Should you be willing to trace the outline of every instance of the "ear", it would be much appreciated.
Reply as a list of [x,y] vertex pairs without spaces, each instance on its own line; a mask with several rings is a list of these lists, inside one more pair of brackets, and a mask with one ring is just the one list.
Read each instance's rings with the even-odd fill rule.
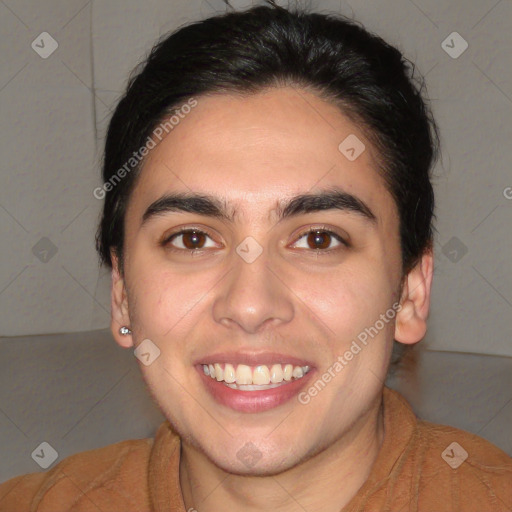
[[427,250],[423,255],[419,263],[407,274],[402,290],[401,299],[400,303],[402,307],[396,316],[395,331],[395,340],[401,343],[408,344],[413,344],[419,342],[425,336],[427,328],[426,322],[428,317],[430,306],[431,288],[433,276],[433,255],[431,250]]
[[112,264],[111,283],[111,331],[115,340],[121,347],[126,348],[133,346],[132,334],[124,335],[120,334],[119,329],[123,326],[130,327],[130,320],[128,310],[128,305],[124,279],[121,275],[119,269],[119,262],[116,255],[112,250],[111,255]]

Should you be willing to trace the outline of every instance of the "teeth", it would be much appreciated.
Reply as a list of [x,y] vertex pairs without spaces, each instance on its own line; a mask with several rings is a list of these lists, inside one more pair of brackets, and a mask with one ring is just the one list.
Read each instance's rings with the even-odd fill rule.
[[284,374],[284,380],[289,381],[290,381],[292,377],[293,367],[291,364],[287,364],[284,368],[283,372]]
[[252,380],[252,384],[259,385],[266,385],[270,383],[270,372],[267,366],[258,366],[254,369]]
[[282,382],[284,377],[284,373],[281,365],[280,364],[276,364],[271,367],[270,374],[270,381],[273,383],[280,383]]
[[273,383],[275,384],[263,385],[246,385],[228,384],[224,384],[232,389],[236,389],[244,391],[249,391],[264,390],[273,388],[278,387],[281,385],[279,384]]
[[236,379],[235,371],[232,365],[230,364],[226,364],[224,370],[224,381],[227,383],[234,383]]
[[288,382],[294,379],[302,378],[310,370],[309,366],[299,366],[275,364],[270,367],[263,365],[259,365],[253,368],[247,365],[242,364],[236,365],[236,371],[232,364],[227,363],[223,366],[220,362],[214,364],[202,365],[204,374],[218,381],[223,381],[230,387],[237,389],[251,390],[256,389],[268,389],[280,385],[283,381]]
[[253,383],[252,378],[252,372],[250,367],[249,366],[241,364],[237,366],[236,373],[236,383],[239,384],[251,384]]
[[303,377],[304,373],[304,370],[301,368],[303,367],[295,367],[293,370],[292,375],[295,379]]

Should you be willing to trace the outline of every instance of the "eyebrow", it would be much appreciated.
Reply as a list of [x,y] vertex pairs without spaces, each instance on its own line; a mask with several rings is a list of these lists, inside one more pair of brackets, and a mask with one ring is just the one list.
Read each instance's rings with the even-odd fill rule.
[[[377,225],[377,217],[363,200],[337,187],[333,187],[316,193],[309,193],[297,195],[287,199],[278,201],[275,210],[279,221],[303,214],[308,214],[316,212],[335,209],[353,213],[372,224]],[[206,194],[180,193],[169,193],[154,201],[145,211],[142,218],[142,227],[153,218],[172,212],[187,212],[219,219],[233,223],[238,213],[235,208],[228,208],[228,204],[217,197]]]

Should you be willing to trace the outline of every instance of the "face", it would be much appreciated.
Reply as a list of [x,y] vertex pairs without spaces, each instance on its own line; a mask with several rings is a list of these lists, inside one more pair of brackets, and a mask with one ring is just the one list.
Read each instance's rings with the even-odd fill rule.
[[[197,98],[198,105],[149,153],[127,208],[124,275],[122,279],[114,268],[113,307],[115,334],[120,324],[131,326],[131,339],[117,339],[124,346],[142,346],[146,352],[160,351],[160,356],[140,369],[155,399],[184,441],[223,470],[243,474],[272,474],[297,465],[342,439],[377,404],[386,374],[398,317],[393,305],[400,301],[401,259],[397,208],[378,171],[375,152],[361,130],[332,105],[305,91],[282,87],[247,97],[220,95]],[[350,135],[354,152],[339,144]],[[185,196],[201,195],[204,201],[183,201]]]

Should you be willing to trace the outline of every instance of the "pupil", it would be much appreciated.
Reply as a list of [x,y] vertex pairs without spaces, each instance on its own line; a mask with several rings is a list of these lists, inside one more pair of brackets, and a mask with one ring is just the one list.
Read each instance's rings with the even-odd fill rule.
[[308,238],[308,242],[309,242],[316,246],[315,248],[319,248],[323,249],[328,247],[329,245],[330,240],[330,235],[324,232],[320,231],[315,231],[317,232],[311,232]]
[[197,245],[202,245],[201,242],[201,238],[203,235],[194,231],[194,232],[185,233],[183,236],[183,242],[187,249],[194,249],[198,248]]

